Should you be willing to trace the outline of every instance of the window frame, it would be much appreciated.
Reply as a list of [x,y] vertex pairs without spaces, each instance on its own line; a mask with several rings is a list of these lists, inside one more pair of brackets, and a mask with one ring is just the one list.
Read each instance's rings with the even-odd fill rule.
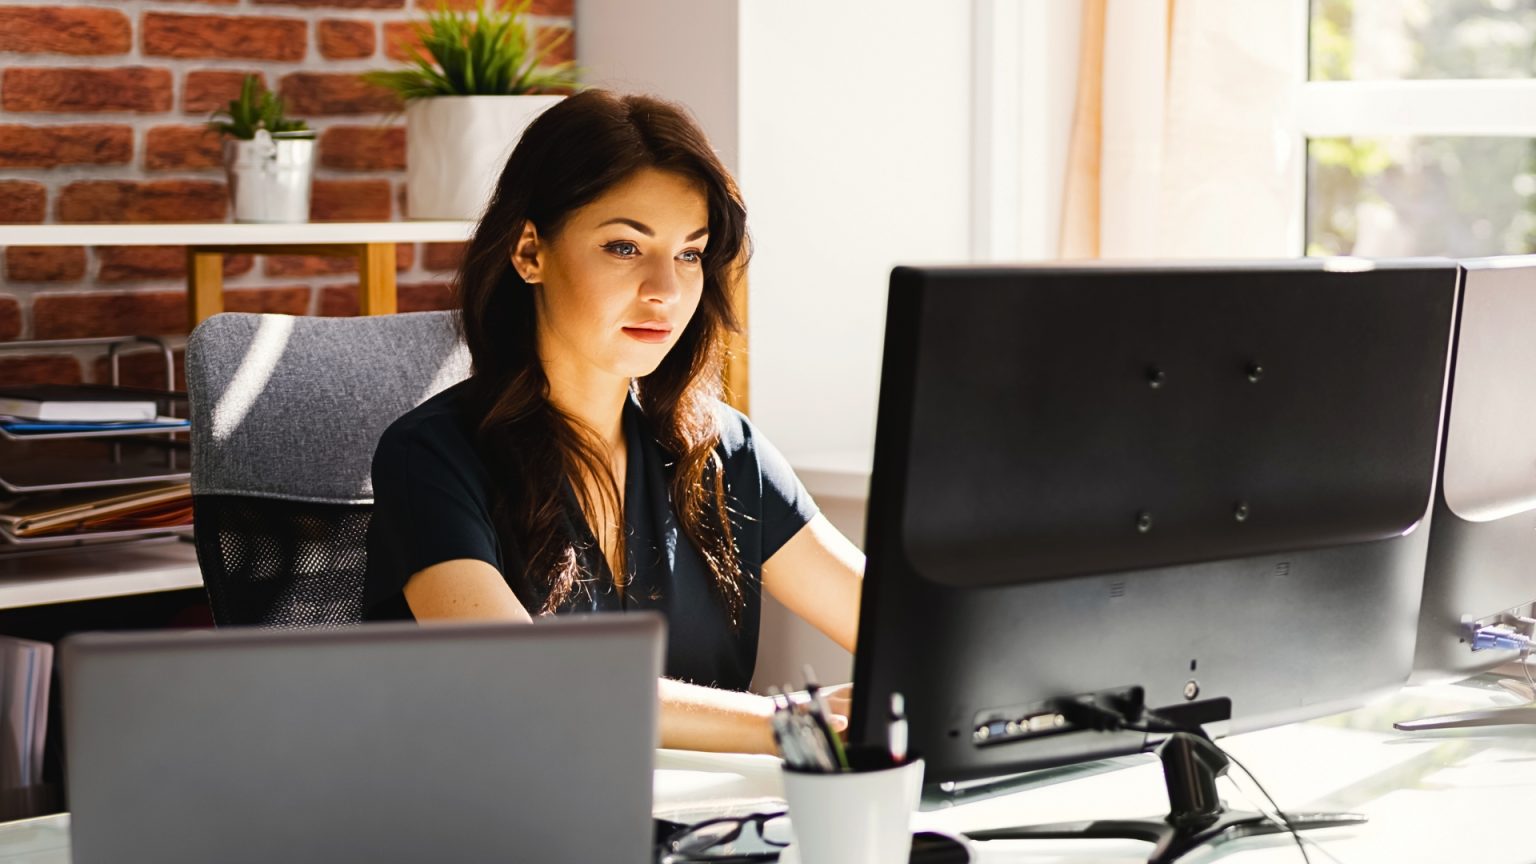
[[1313,138],[1441,137],[1505,137],[1536,138],[1536,79],[1421,79],[1310,81],[1311,0],[1295,0],[1305,21],[1295,53],[1299,78],[1292,122],[1294,143],[1302,157],[1294,162],[1291,184],[1296,191],[1292,208],[1290,248],[1306,254],[1307,146]]

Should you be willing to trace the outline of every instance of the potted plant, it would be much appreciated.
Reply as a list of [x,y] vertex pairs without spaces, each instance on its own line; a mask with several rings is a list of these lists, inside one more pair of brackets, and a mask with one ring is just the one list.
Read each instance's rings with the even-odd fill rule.
[[255,74],[244,79],[239,97],[229,102],[226,108],[214,114],[209,126],[226,136],[223,156],[236,222],[303,222],[308,220],[316,134],[302,121],[285,116],[282,100],[264,88]]
[[414,29],[421,48],[411,46],[407,68],[366,73],[365,78],[396,93],[406,102],[407,204],[411,218],[440,219],[475,219],[480,216],[502,167],[521,134],[532,119],[578,86],[578,71],[571,61],[544,66],[549,54],[566,39],[564,35],[540,46],[525,19],[529,0],[505,10],[487,10],[483,0],[473,10],[455,11],[442,4]]

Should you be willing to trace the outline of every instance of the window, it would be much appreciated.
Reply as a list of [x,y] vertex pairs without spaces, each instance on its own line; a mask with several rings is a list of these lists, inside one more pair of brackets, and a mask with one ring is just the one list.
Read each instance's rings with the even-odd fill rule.
[[1425,255],[1474,256],[1536,252],[1536,0],[1310,0],[1308,78],[1299,103],[1300,130],[1307,139],[1305,241],[1307,254],[1380,256]]

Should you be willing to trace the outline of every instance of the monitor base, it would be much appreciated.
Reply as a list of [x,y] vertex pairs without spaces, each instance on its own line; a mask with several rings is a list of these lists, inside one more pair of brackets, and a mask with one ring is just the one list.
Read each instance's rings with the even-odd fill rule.
[[1097,838],[1140,840],[1154,845],[1148,864],[1166,864],[1201,846],[1243,837],[1361,824],[1366,821],[1363,815],[1340,813],[1286,813],[1291,828],[1261,813],[1226,809],[1218,797],[1215,782],[1228,768],[1229,761],[1213,743],[1199,735],[1181,732],[1172,734],[1158,749],[1170,802],[1170,813],[1166,817],[1135,820],[1096,820],[965,832],[972,840]]
[[[1492,726],[1536,726],[1536,703],[1519,706],[1472,710],[1411,720],[1399,721],[1393,724],[1395,729],[1407,732],[1449,729],[1461,729]],[[1499,680],[1500,685],[1530,702],[1536,699],[1536,690],[1526,683],[1513,679]]]

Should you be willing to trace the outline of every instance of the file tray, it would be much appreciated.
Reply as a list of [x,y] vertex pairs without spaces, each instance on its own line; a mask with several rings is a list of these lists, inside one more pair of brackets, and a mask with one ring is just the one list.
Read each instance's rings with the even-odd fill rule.
[[6,525],[0,524],[0,553],[8,546],[28,548],[43,548],[57,546],[73,546],[88,543],[161,536],[190,535],[193,526],[161,526],[101,531],[87,531],[68,534],[51,534],[32,537],[16,537]]
[[0,489],[12,494],[16,494],[164,481],[187,481],[190,476],[188,455],[168,442],[153,440],[127,442],[120,439],[112,442],[92,441],[71,442],[72,446],[56,450],[26,442],[0,449]]

